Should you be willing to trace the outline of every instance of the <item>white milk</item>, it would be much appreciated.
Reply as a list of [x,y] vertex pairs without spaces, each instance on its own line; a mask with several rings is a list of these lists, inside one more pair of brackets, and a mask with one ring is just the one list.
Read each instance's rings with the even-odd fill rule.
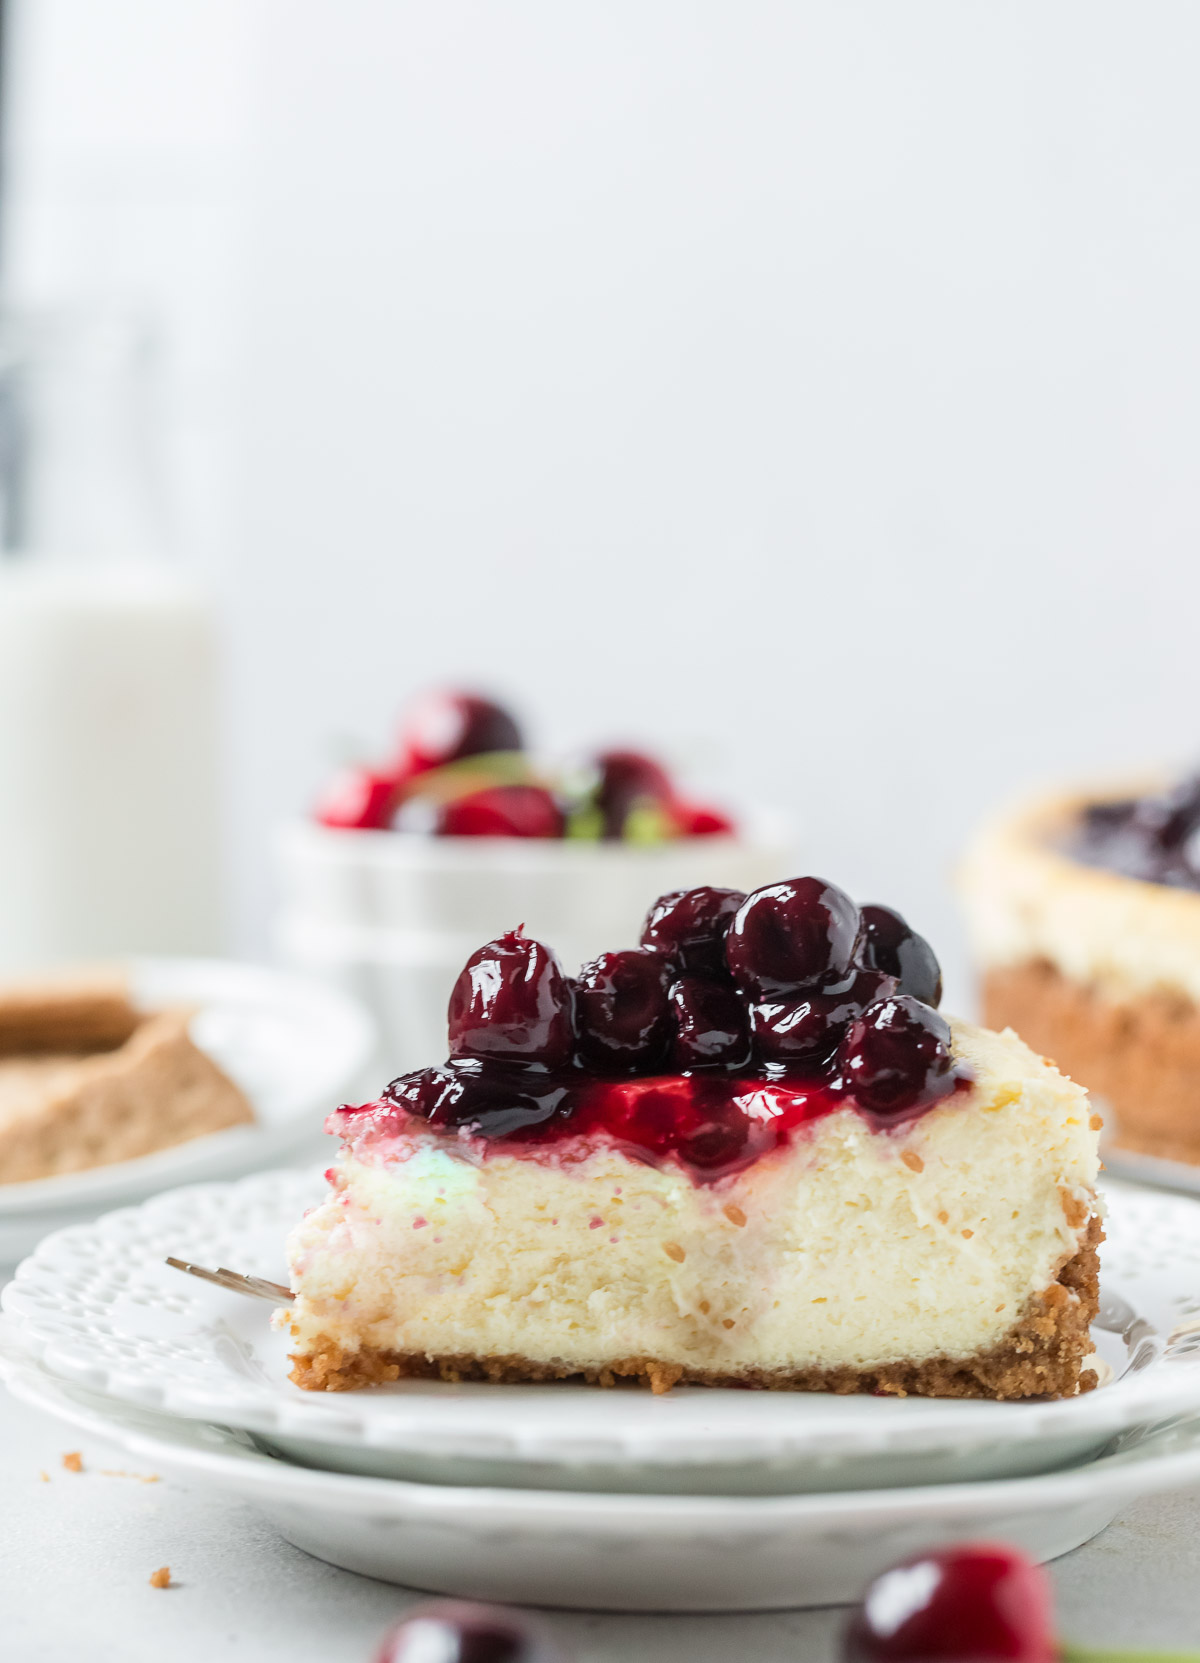
[[45,561],[0,561],[0,972],[130,952],[195,953],[218,951],[222,945],[218,768],[217,648],[214,614],[203,596],[169,569],[151,565],[110,568]]

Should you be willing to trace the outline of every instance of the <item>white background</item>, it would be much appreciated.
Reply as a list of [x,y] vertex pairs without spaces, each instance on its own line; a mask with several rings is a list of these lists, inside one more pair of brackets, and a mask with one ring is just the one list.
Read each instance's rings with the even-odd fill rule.
[[548,746],[627,736],[660,746],[720,790],[788,805],[802,823],[805,866],[907,910],[960,965],[948,871],[973,822],[1027,785],[1197,754],[1200,103],[1195,94],[1200,12],[1190,4],[1033,3],[630,0],[415,3],[398,0],[27,0],[17,8],[17,104],[10,123],[10,273],[22,296],[139,292],[168,320],[182,549],[222,595],[230,648],[229,734],[238,944],[260,950],[268,939],[270,827],[304,803],[346,736],[379,747],[404,696],[432,680],[466,678],[510,693]]

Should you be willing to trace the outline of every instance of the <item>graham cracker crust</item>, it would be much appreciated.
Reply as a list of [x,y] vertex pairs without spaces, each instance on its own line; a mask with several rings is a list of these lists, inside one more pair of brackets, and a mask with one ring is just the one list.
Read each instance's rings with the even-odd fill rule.
[[1030,1046],[1053,1059],[1066,1074],[1107,1100],[1116,1115],[1117,1126],[1108,1128],[1115,1144],[1141,1153],[1200,1165],[1200,1009],[1186,995],[1159,991],[1117,1001],[1065,976],[1047,960],[988,970],[983,979],[984,1022],[991,1027],[1012,1026]]
[[305,1390],[344,1391],[410,1378],[503,1383],[575,1380],[610,1388],[625,1380],[663,1394],[676,1384],[773,1390],[954,1398],[1013,1399],[1034,1396],[1067,1396],[1095,1389],[1096,1375],[1080,1368],[1091,1347],[1089,1328],[1098,1308],[1098,1247],[1104,1235],[1099,1217],[1093,1216],[1080,1249],[1062,1265],[1054,1282],[1034,1298],[1000,1345],[969,1358],[932,1358],[919,1363],[897,1363],[862,1371],[849,1368],[754,1371],[728,1375],[637,1356],[616,1359],[602,1368],[584,1369],[535,1362],[520,1356],[429,1356],[366,1348],[354,1352],[323,1336],[309,1354],[293,1354],[291,1380]]

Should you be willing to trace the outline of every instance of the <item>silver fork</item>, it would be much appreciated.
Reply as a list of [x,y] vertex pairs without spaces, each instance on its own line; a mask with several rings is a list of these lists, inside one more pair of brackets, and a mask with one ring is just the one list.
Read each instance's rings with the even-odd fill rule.
[[283,1285],[255,1276],[249,1276],[221,1267],[215,1271],[174,1257],[168,1257],[165,1262],[171,1267],[228,1290],[276,1304],[290,1304],[294,1298],[291,1290]]

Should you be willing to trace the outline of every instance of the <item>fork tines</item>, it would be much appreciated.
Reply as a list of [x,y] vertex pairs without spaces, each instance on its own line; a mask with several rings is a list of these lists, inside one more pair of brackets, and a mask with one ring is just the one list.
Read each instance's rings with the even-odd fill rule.
[[222,1267],[215,1271],[174,1257],[168,1257],[165,1262],[171,1267],[228,1290],[277,1304],[290,1304],[293,1297],[290,1289],[282,1285],[260,1277],[247,1275]]

